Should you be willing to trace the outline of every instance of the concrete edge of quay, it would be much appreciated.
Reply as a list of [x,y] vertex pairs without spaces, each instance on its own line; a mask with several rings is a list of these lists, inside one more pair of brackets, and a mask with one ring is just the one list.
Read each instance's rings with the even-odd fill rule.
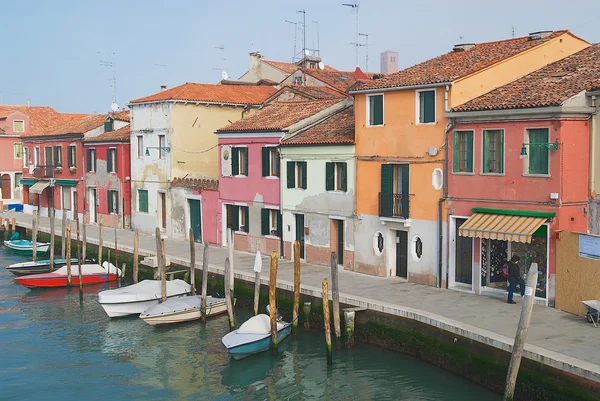
[[[372,311],[415,321],[431,326],[470,340],[510,353],[513,347],[514,339],[449,318],[429,312],[352,295],[340,291],[340,303],[365,308]],[[523,356],[532,361],[545,365],[574,376],[600,384],[600,366],[534,345],[526,344]],[[301,284],[301,294],[315,298],[322,299],[322,293],[321,288]],[[178,256],[169,256],[171,264],[190,268],[190,259]],[[234,273],[235,279],[254,283],[254,276],[240,271]],[[277,287],[285,291],[293,292],[293,283],[285,280],[277,280]],[[224,275],[224,267],[217,265],[209,264],[209,272],[220,275]],[[117,243],[117,251],[133,254],[133,247]],[[138,251],[140,257],[155,256],[157,253],[140,247]],[[100,243],[97,238],[87,238],[85,242],[96,246]],[[114,249],[114,242],[105,240],[103,246],[108,249]],[[31,229],[31,223],[17,222],[18,226],[27,229]],[[263,275],[260,284],[269,286],[269,278]],[[39,227],[40,232],[49,234],[49,229],[45,227]],[[196,268],[200,270],[201,265],[196,262]],[[71,237],[75,237],[74,232]]]

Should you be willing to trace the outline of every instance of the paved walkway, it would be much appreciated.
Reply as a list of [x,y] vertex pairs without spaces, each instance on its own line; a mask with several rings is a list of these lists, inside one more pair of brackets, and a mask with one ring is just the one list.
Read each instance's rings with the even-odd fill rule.
[[[516,296],[517,305],[510,305],[498,299],[450,290],[434,288],[405,282],[395,278],[381,278],[340,270],[339,274],[340,302],[417,320],[457,334],[507,351],[511,350],[521,310],[521,299]],[[524,356],[568,372],[600,382],[600,331],[580,317],[548,307],[535,304]],[[301,293],[321,297],[321,281],[330,275],[329,267],[301,263]],[[253,268],[255,255],[243,252],[234,251],[235,277],[254,282]],[[172,263],[189,266],[189,243],[165,238],[166,252]],[[279,260],[278,287],[288,290],[293,290],[293,262]],[[209,254],[209,268],[211,272],[223,273],[224,261],[228,254],[227,249],[211,247]],[[156,241],[151,235],[140,235],[139,250],[140,256],[156,255]],[[119,250],[133,253],[133,232],[129,230],[117,230]],[[31,228],[31,216],[22,213],[8,212],[0,214],[4,218],[16,217],[19,226]],[[87,239],[89,243],[98,244],[98,226],[87,225]],[[104,246],[112,248],[114,244],[114,229],[104,228]],[[267,285],[269,265],[268,255],[263,255],[263,270],[261,281]],[[203,245],[196,244],[196,266],[201,267]],[[49,219],[41,216],[40,231],[49,232]],[[56,221],[55,232],[60,236],[62,222]],[[73,224],[72,232],[74,236],[76,230]]]

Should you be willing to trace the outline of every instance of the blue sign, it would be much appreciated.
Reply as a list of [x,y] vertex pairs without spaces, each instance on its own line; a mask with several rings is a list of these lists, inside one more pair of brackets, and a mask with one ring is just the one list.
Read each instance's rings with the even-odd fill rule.
[[600,237],[593,236],[589,235],[581,234],[579,236],[579,256],[583,258],[587,258],[596,260],[600,260]]

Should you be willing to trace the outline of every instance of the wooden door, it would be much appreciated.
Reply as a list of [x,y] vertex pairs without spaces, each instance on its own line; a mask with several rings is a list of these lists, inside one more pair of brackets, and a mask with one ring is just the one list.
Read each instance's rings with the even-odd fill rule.
[[399,277],[407,278],[407,272],[408,250],[408,234],[406,231],[402,231],[398,230],[400,231],[396,231],[397,235],[396,240],[396,275]]
[[11,179],[9,174],[3,174],[1,178],[2,199],[11,199],[12,197],[12,192]]
[[202,242],[201,219],[201,204],[200,200],[189,199],[190,225],[190,229],[191,227],[194,237],[195,242]]
[[161,220],[160,226],[164,231],[166,228],[166,195],[164,192],[160,192],[159,195],[160,212]]

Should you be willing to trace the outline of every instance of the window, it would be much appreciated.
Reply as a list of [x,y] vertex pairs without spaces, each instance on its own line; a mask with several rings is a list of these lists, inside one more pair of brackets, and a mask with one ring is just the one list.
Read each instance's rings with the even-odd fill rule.
[[22,186],[21,182],[23,175],[22,173],[15,173],[14,187],[17,188]]
[[287,188],[298,188],[307,189],[307,162],[299,162],[287,161]]
[[20,142],[16,143],[14,143],[14,158],[17,159],[21,159],[23,155],[23,144]]
[[282,237],[282,225],[281,214],[279,210],[275,209],[271,209],[263,208],[261,211],[261,235],[270,235],[280,237]]
[[74,167],[76,167],[76,146],[74,145],[69,145],[68,150],[68,166],[69,168]]
[[87,149],[86,160],[86,168],[88,172],[96,172],[96,150],[97,149],[93,148],[91,149]]
[[143,143],[143,136],[139,135],[137,137],[137,157],[138,159],[142,159],[144,154]]
[[23,168],[28,168],[29,164],[29,156],[30,156],[28,151],[28,147],[23,147],[23,155],[24,153],[23,162]]
[[232,147],[232,155],[231,159],[232,167],[232,176],[248,176],[248,148],[244,147]]
[[376,126],[383,125],[384,123],[383,98],[383,94],[376,95],[368,95],[367,98],[368,107],[367,112],[367,120],[368,126]]
[[326,162],[326,191],[342,191],[346,192],[347,188],[347,164],[344,162]]
[[24,132],[24,121],[22,120],[14,120],[13,123],[13,132]]
[[424,91],[417,91],[418,105],[418,123],[420,124],[435,123],[435,90],[426,90]]
[[35,147],[34,152],[34,166],[36,166],[40,165],[41,161],[40,154],[40,149],[39,147]]
[[117,171],[117,153],[116,148],[109,148],[107,152],[107,172],[112,173],[116,173]]
[[148,191],[146,190],[138,190],[138,210],[139,212],[148,213]]
[[62,167],[62,146],[55,146],[54,149],[54,155],[55,163],[56,167]]
[[69,187],[62,187],[62,209],[65,210],[71,210],[72,205],[71,204],[71,188]]
[[404,218],[409,218],[409,203],[410,195],[409,191],[410,175],[410,164],[381,164],[381,190],[379,198],[379,212],[381,217]]
[[104,123],[104,132],[110,132],[114,130],[114,121],[112,118],[108,117],[106,121]]
[[423,252],[423,245],[422,240],[419,236],[415,236],[412,241],[412,245],[411,254],[413,260],[417,262],[421,260]]
[[227,205],[227,228],[229,228],[233,231],[241,231],[248,232],[249,222],[249,209],[247,206]]
[[500,174],[504,173],[504,135],[503,130],[483,130],[483,173],[491,173]]
[[108,213],[113,213],[117,214],[119,213],[118,209],[119,201],[118,191],[112,190],[108,190]]
[[453,172],[458,173],[473,173],[473,131],[454,131],[454,138],[453,161]]
[[545,144],[549,142],[549,130],[545,127],[540,129],[527,129],[528,139],[528,159],[526,159],[528,164],[526,170],[527,174],[536,175],[549,175],[549,154],[550,150],[544,145],[534,145],[537,144]]
[[298,76],[294,77],[294,84],[298,85],[302,85],[303,83],[303,77],[301,76]]
[[163,159],[165,158],[165,154],[166,140],[165,135],[158,135],[159,143],[159,159]]
[[279,177],[280,173],[280,162],[279,153],[277,147],[271,146],[273,147],[262,147],[262,176],[267,177],[267,176],[274,177]]
[[249,232],[249,207],[245,206],[241,206],[237,209],[239,209],[239,231],[245,232]]

